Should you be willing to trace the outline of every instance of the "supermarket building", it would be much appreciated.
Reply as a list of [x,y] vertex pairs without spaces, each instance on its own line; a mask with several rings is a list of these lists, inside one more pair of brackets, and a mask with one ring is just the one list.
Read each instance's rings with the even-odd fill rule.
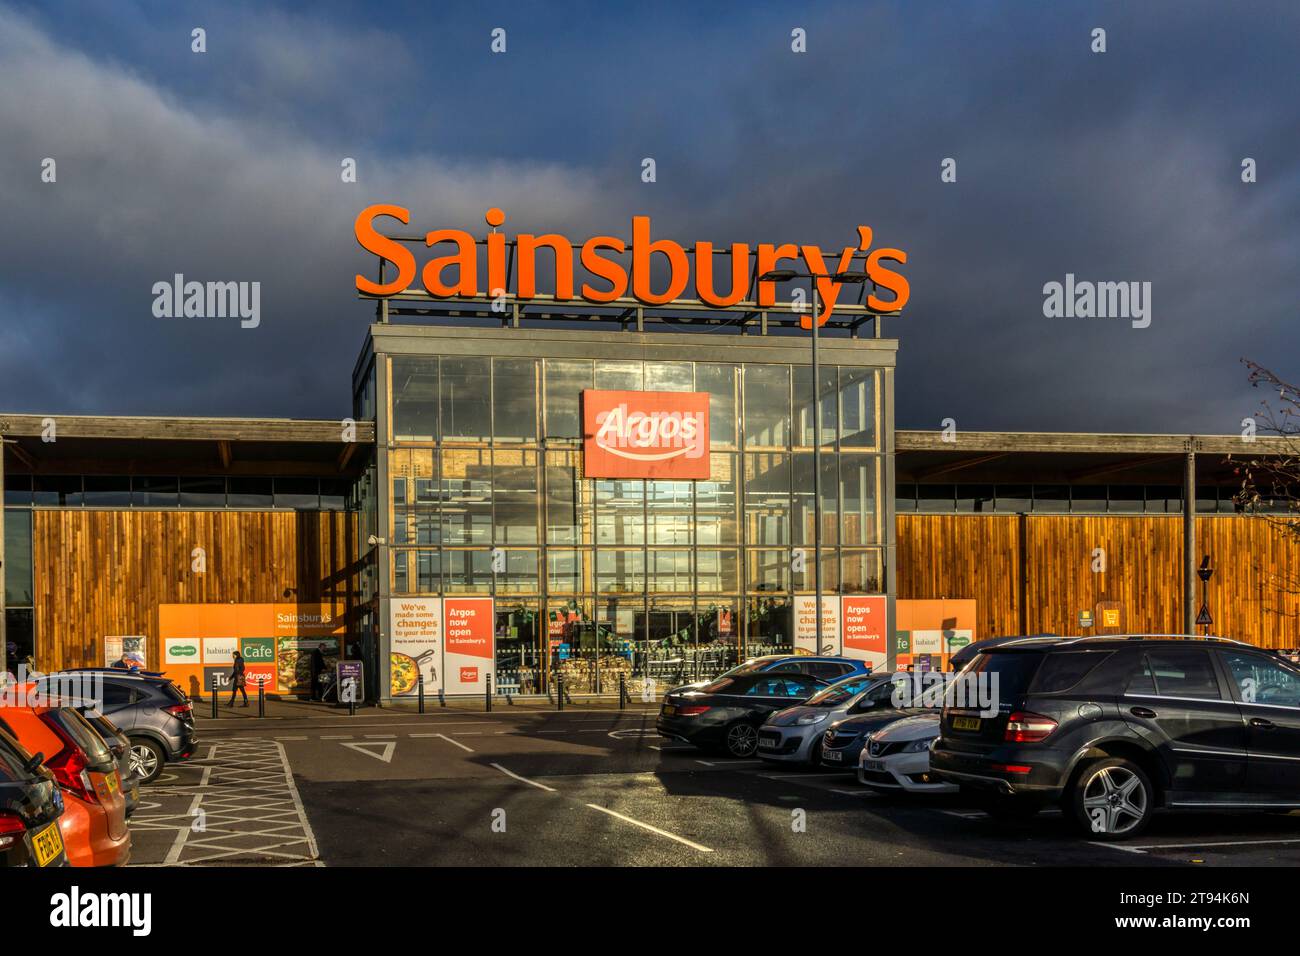
[[[513,299],[503,313],[491,299],[410,290],[376,298],[376,312],[352,374],[353,418],[337,421],[0,415],[3,448],[5,621],[9,657],[47,669],[107,663],[129,649],[201,696],[238,646],[270,693],[305,693],[310,651],[363,662],[367,697],[385,699],[417,693],[482,694],[490,675],[495,693],[546,693],[560,672],[575,692],[611,690],[616,680],[709,675],[753,653],[822,651],[891,666],[935,666],[971,639],[1015,633],[1190,632],[1202,597],[1194,569],[1207,554],[1216,570],[1204,593],[1217,632],[1274,647],[1300,646],[1295,601],[1275,583],[1295,573],[1297,547],[1272,524],[1234,509],[1235,457],[1284,450],[1230,436],[895,432],[895,340],[884,336],[880,311],[842,300],[820,331],[818,389],[814,395],[809,339],[791,309],[747,300],[719,310],[701,302],[580,304]],[[669,422],[647,456],[636,425]],[[824,599],[817,643],[817,569]],[[633,427],[605,441],[613,421]]]

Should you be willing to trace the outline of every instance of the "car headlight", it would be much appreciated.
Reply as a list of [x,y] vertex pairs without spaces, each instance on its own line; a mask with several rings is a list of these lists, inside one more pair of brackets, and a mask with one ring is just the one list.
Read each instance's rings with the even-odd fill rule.
[[827,714],[821,713],[806,713],[798,717],[796,721],[797,725],[805,726],[818,724],[822,722],[827,718]]
[[901,752],[908,753],[914,753],[928,751],[933,740],[938,738],[925,738],[908,743]]

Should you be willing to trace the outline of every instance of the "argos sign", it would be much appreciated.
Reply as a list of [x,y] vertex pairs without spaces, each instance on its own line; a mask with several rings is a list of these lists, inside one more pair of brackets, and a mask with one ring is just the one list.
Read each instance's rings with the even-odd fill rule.
[[584,476],[590,478],[640,478],[670,480],[705,480],[710,477],[709,394],[704,392],[670,392],[585,390],[583,394]]

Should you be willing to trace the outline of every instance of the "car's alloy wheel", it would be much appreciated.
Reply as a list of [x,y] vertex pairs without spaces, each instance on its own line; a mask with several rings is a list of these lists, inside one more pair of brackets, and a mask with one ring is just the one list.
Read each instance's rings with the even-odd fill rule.
[[1074,795],[1075,811],[1080,823],[1090,832],[1094,839],[1117,840],[1134,836],[1146,826],[1152,811],[1153,789],[1145,773],[1135,764],[1119,758],[1109,758],[1085,767],[1079,776]]
[[735,723],[729,727],[726,734],[725,745],[729,754],[736,757],[747,757],[752,755],[756,752],[758,743],[758,736],[756,728],[746,723]]
[[158,776],[162,769],[163,757],[159,747],[150,741],[140,740],[133,741],[131,746],[130,763],[131,769],[146,783],[150,782]]

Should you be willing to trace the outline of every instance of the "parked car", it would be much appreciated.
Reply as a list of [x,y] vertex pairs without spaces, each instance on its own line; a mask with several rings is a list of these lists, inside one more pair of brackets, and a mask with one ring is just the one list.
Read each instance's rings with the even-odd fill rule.
[[949,669],[955,673],[960,671],[985,649],[1001,646],[1013,642],[1041,641],[1059,639],[1057,635],[1036,635],[1032,636],[1002,636],[983,639],[966,645],[951,655],[949,659]]
[[132,754],[132,746],[128,737],[106,716],[88,713],[94,706],[78,707],[78,709],[109,747],[117,764],[122,781],[122,788],[126,803],[126,815],[129,820],[139,803],[139,787],[143,781]]
[[722,677],[702,687],[672,691],[665,696],[655,727],[661,736],[682,740],[700,748],[719,748],[735,757],[750,757],[756,752],[758,744],[758,728],[772,712],[806,700],[828,685],[826,681],[798,673],[770,673],[758,672]]
[[960,788],[952,783],[940,780],[930,772],[929,746],[940,734],[940,716],[935,713],[924,713],[898,720],[869,735],[861,752],[858,765],[858,781],[871,788],[883,791],[918,793],[956,793]]
[[[141,784],[148,784],[158,777],[167,762],[184,760],[192,756],[199,744],[191,701],[177,685],[165,677],[100,668],[86,668],[57,672],[42,679],[37,685],[51,693],[57,693],[63,684],[58,680],[62,674],[82,678],[88,675],[102,679],[102,701],[99,709],[130,739],[132,767]],[[84,696],[84,682],[76,684]]]
[[887,694],[883,688],[876,699],[863,697],[852,705],[845,717],[832,723],[823,733],[820,760],[821,765],[854,772],[858,766],[861,753],[868,737],[889,724],[911,716],[937,713],[941,707],[944,688],[954,675],[945,672],[895,673]]
[[1092,839],[1121,840],[1141,834],[1157,809],[1300,809],[1300,668],[1259,648],[1235,641],[1138,635],[1062,639],[990,648],[972,661],[965,673],[999,681],[999,701],[995,714],[953,706],[943,710],[941,735],[931,751],[931,769],[941,777],[987,797],[990,814],[1026,817],[1057,801]]
[[72,707],[41,704],[33,706],[6,706],[2,717],[9,731],[29,752],[44,754],[44,765],[53,775],[62,792],[64,811],[59,818],[60,834],[71,866],[124,865],[130,858],[131,837],[126,821],[120,774],[108,747],[93,727]]
[[43,766],[43,756],[30,754],[8,730],[0,729],[0,867],[33,866],[66,866],[68,861],[58,821],[65,810],[62,795],[53,774]]
[[768,655],[749,659],[716,677],[670,688],[669,693],[700,688],[720,678],[756,673],[785,673],[804,674],[831,683],[856,675],[870,675],[871,667],[864,661],[841,657],[798,655]]
[[824,730],[831,723],[846,716],[860,699],[871,700],[873,704],[889,701],[895,688],[892,674],[887,672],[873,675],[856,675],[839,681],[820,691],[804,703],[772,713],[759,729],[757,755],[764,760],[798,763],[813,766],[819,765]]

